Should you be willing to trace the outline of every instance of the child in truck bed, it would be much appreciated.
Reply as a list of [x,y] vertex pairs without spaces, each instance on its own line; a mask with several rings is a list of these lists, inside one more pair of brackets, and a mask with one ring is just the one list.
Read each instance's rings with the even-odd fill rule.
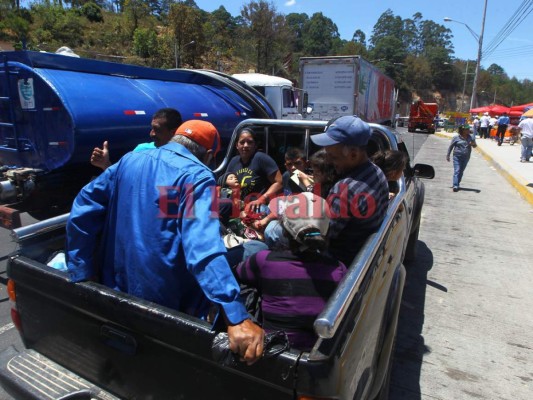
[[324,307],[328,299],[346,273],[345,265],[325,253],[327,245],[326,236],[329,225],[329,212],[327,203],[324,199],[308,192],[304,192],[291,197],[280,220],[285,234],[289,241],[289,249],[276,251],[265,250],[259,252],[237,266],[234,271],[239,282],[256,287],[262,297],[261,307],[263,328],[268,332],[281,330],[286,332],[291,345],[301,350],[310,350],[317,339],[313,329],[313,322]]
[[389,187],[389,199],[392,199],[397,194],[399,189],[398,185],[398,181],[401,177],[407,165],[408,161],[407,155],[403,152],[398,150],[388,150],[384,151],[380,151],[371,156],[371,161],[379,167],[385,175],[387,179]]

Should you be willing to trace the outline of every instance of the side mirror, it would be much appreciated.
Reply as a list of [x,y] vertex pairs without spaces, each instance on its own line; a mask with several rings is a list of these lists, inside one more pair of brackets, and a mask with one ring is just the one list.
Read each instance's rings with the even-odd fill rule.
[[303,91],[303,99],[301,113],[304,114],[309,114],[313,111],[313,107],[309,105],[308,98],[308,93],[305,91]]
[[426,164],[415,164],[414,168],[414,176],[421,178],[428,179],[433,179],[435,175],[435,171],[433,167],[433,166]]
[[305,90],[303,93],[303,101],[302,106],[305,110],[308,106],[308,94]]

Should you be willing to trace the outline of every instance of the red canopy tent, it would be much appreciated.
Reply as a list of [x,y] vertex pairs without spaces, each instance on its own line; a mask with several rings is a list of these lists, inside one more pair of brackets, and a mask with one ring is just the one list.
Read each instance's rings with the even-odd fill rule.
[[502,105],[493,105],[489,106],[489,113],[491,116],[500,115],[504,113],[508,113],[510,112],[510,108]]
[[526,104],[514,106],[511,107],[510,110],[509,114],[510,116],[519,117],[523,114],[524,110],[525,109],[529,107],[533,107],[533,103],[530,103]]
[[479,107],[470,110],[470,113],[472,113],[476,114],[488,112],[490,116],[494,116],[503,114],[505,112],[509,113],[510,109],[511,108],[502,105],[494,105]]
[[475,114],[487,112],[490,110],[488,106],[482,106],[484,107],[479,107],[471,109],[469,112]]

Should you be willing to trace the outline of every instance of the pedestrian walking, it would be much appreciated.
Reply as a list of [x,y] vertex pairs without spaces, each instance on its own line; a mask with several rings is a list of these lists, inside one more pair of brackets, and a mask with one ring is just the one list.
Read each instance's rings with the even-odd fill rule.
[[526,118],[521,121],[518,126],[520,130],[521,134],[521,155],[520,162],[529,162],[533,149],[533,118]]
[[488,132],[488,128],[490,119],[489,116],[488,112],[485,112],[483,116],[480,119],[480,137],[483,138],[489,138],[490,136],[490,132]]
[[474,139],[479,135],[480,123],[480,121],[477,115],[473,118],[472,124],[473,130],[473,135]]
[[506,130],[510,121],[510,120],[507,113],[505,111],[502,116],[499,117],[498,122],[497,136],[498,142],[498,147],[499,145],[500,147],[503,142]]
[[489,138],[491,137],[491,133],[493,128],[498,125],[498,116],[494,116],[496,117],[490,117],[488,127],[488,134]]
[[450,163],[450,155],[453,149],[453,163],[454,167],[453,182],[453,191],[456,192],[459,190],[464,171],[469,161],[472,147],[477,147],[475,140],[470,134],[470,126],[463,126],[459,128],[459,134],[453,137],[447,152],[446,160]]

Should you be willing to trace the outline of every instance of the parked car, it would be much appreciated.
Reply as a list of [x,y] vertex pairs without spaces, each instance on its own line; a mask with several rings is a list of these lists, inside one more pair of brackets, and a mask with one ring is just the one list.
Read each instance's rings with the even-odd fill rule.
[[448,122],[448,118],[436,118],[435,121],[435,126],[438,128],[443,128],[446,124]]

